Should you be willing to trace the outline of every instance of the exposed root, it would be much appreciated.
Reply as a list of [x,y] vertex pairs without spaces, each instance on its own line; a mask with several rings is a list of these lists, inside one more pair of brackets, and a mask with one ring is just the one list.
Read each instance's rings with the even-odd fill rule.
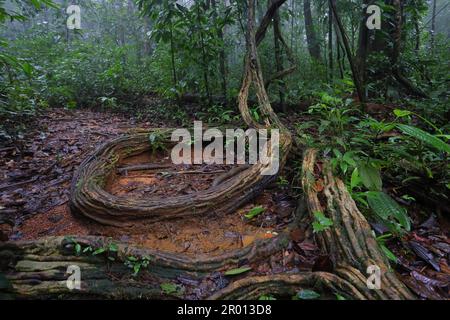
[[[117,250],[109,251],[111,239],[100,237],[74,237],[70,239],[63,237],[52,237],[39,240],[19,242],[0,243],[0,274],[4,275],[0,288],[0,297],[43,299],[47,298],[82,297],[139,299],[144,298],[164,298],[159,285],[164,282],[181,275],[189,277],[201,277],[208,273],[235,267],[239,261],[246,260],[256,262],[266,258],[282,249],[287,244],[287,233],[272,239],[258,240],[243,249],[233,250],[217,256],[207,256],[201,255],[193,257],[156,250],[139,248],[116,242]],[[66,272],[69,265],[75,265],[81,268],[81,290],[71,290],[67,287],[66,282],[69,276]],[[144,275],[138,279],[132,276],[133,271],[122,263],[132,256],[138,261],[145,258],[149,260],[149,266],[139,272]],[[97,255],[92,255],[92,251],[103,247],[105,251]],[[89,246],[94,249],[86,253],[81,252]],[[80,251],[78,256],[75,248],[78,243]],[[113,261],[106,257],[112,257]]]
[[[116,196],[107,192],[104,188],[108,179],[113,179],[118,165],[126,158],[144,152],[150,152],[151,146],[148,140],[148,133],[141,133],[119,138],[104,144],[82,163],[74,177],[71,188],[70,207],[73,213],[78,213],[104,224],[116,226],[122,226],[131,225],[136,222],[153,222],[168,219],[199,215],[212,212],[221,213],[231,213],[261,192],[265,187],[276,179],[276,175],[270,176],[261,174],[270,164],[259,163],[249,167],[228,179],[206,190],[190,194],[161,199],[134,199],[124,196]],[[287,141],[280,141],[283,154],[287,147]],[[167,140],[168,145],[171,140]]]
[[317,238],[324,252],[330,255],[335,267],[335,273],[345,279],[361,290],[368,291],[365,275],[369,266],[378,266],[381,271],[381,290],[370,290],[375,297],[381,299],[414,299],[414,295],[400,282],[391,268],[385,256],[379,247],[368,223],[355,204],[343,182],[334,176],[327,164],[323,164],[323,172],[319,173],[324,182],[324,187],[322,191],[316,191],[316,177],[315,168],[317,151],[313,149],[308,149],[305,154],[302,171],[302,184],[306,197],[307,206],[311,215],[315,212],[321,212],[333,221],[333,226],[327,230],[317,234]]
[[257,299],[262,295],[272,295],[280,297],[291,297],[297,294],[300,290],[305,289],[316,290],[322,292],[327,292],[331,294],[339,294],[348,299],[364,300],[371,297],[363,294],[355,287],[352,284],[333,274],[324,272],[308,272],[297,274],[280,274],[265,276],[249,277],[239,280],[222,290],[209,297],[209,299],[215,300],[220,299]]

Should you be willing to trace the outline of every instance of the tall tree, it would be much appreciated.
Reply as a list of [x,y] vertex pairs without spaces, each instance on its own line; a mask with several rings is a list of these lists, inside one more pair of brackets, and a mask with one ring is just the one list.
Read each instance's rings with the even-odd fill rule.
[[[229,104],[228,103],[227,98],[227,69],[225,49],[224,36],[223,26],[219,25],[217,28],[217,34],[222,44],[219,50],[219,68],[221,76],[221,84],[222,94],[225,100],[225,105]],[[218,23],[217,19],[218,17],[218,9],[217,5],[216,0],[211,0],[211,7],[212,5],[216,26]]]
[[[279,73],[283,70],[282,54],[280,45],[279,36],[281,34],[280,25],[280,18],[277,10],[274,15],[273,20],[273,31],[275,58],[276,72]],[[285,111],[284,98],[285,87],[285,82],[281,79],[279,80],[278,91],[281,108]],[[274,0],[269,0],[268,3],[269,5],[274,3]]]
[[311,57],[317,61],[321,61],[321,53],[320,46],[314,26],[311,9],[311,4],[310,0],[304,0],[303,3],[304,7],[304,11],[305,27],[308,47]]
[[331,83],[333,79],[333,73],[334,69],[333,62],[333,18],[332,9],[329,3],[328,6],[328,50],[329,70],[329,78]]
[[[368,53],[369,45],[369,30],[366,25],[367,19],[368,18],[366,10],[370,0],[363,0],[363,8],[361,14],[361,19],[360,23],[359,32],[358,47],[356,57],[357,68],[359,73],[361,83],[363,87],[365,87],[366,79],[366,62]],[[364,98],[366,98],[366,93],[364,90]]]
[[430,45],[432,53],[434,51],[435,43],[436,22],[436,14],[437,4],[437,0],[433,0],[433,4],[431,22],[431,29],[430,34],[431,32],[430,41]]
[[336,22],[336,25],[339,31],[340,39],[342,41],[352,73],[352,77],[355,85],[358,97],[362,104],[365,100],[364,89],[358,71],[356,64],[354,60],[353,56],[348,37],[343,24],[338,13],[336,5],[335,0],[329,0],[329,4],[332,10],[334,18]]

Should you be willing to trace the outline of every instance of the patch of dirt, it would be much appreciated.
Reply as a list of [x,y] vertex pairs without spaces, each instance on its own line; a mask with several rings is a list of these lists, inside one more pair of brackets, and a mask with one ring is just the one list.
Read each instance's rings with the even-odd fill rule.
[[[149,127],[149,124],[136,124],[133,119],[127,119],[121,116],[87,111],[50,110],[39,119],[40,126],[26,136],[13,147],[0,151],[4,156],[0,163],[0,174],[6,179],[0,186],[0,211],[3,221],[0,221],[0,240],[30,240],[48,236],[85,235],[101,235],[139,246],[189,255],[208,254],[217,254],[251,245],[257,240],[273,237],[285,229],[292,219],[295,202],[281,187],[265,191],[251,203],[228,215],[218,215],[213,212],[206,216],[187,218],[125,228],[120,228],[102,225],[83,217],[71,215],[67,205],[70,184],[75,169],[85,157],[103,142],[118,136],[135,127]],[[231,165],[173,165],[169,158],[169,151],[156,153],[149,151],[124,159],[109,180],[105,189],[112,194],[140,199],[152,197],[166,197],[192,193],[209,188],[216,177],[228,171]],[[167,169],[121,170],[128,167],[145,164],[167,165]],[[264,207],[265,211],[250,220],[243,216],[256,206]]]
[[[157,154],[153,155],[150,151],[124,159],[119,165],[121,169],[109,178],[105,189],[113,195],[130,197],[136,199],[147,199],[150,197],[164,198],[177,195],[188,194],[208,189],[212,184],[215,178],[231,169],[231,165],[173,165],[167,153]],[[124,170],[127,168],[132,168],[136,166],[147,165],[145,164],[159,165],[163,168],[154,169],[134,170]]]
[[[47,211],[64,204],[68,201],[69,185],[75,169],[86,156],[102,143],[118,136],[135,127],[150,127],[149,123],[138,123],[132,118],[127,118],[123,116],[85,110],[79,110],[49,109],[36,119],[36,125],[30,128],[14,142],[7,145],[0,145],[0,224],[19,225],[31,215]],[[13,236],[12,240],[21,238]]]
[[[66,205],[59,206],[46,213],[37,214],[27,220],[15,230],[23,240],[29,240],[47,236],[84,235],[98,235],[111,237],[117,240],[148,248],[192,255],[202,253],[214,254],[229,250],[241,248],[250,245],[256,240],[271,238],[286,228],[292,217],[294,206],[293,201],[281,200],[276,203],[274,199],[280,198],[277,194],[273,195],[269,191],[265,191],[254,202],[247,205],[232,214],[224,215],[212,215],[159,222],[147,225],[137,225],[133,227],[120,228],[102,225],[84,218],[72,215]],[[243,216],[255,206],[261,206],[267,210],[261,216],[250,221]]]

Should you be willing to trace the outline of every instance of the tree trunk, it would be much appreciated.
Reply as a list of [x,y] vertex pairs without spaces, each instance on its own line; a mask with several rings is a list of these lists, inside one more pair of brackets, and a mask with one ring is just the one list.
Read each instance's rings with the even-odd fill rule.
[[[223,28],[219,28],[218,31],[218,37],[221,41],[223,45],[219,51],[219,68],[221,76],[221,84],[222,94],[224,97],[226,106],[228,105],[227,84],[227,67],[226,60],[224,37],[224,33]],[[216,0],[211,0],[211,4],[214,11],[214,17],[217,18],[218,13],[217,9]]]
[[401,0],[393,0],[393,5],[395,9],[395,12],[393,16],[393,28],[391,34],[393,41],[393,48],[391,54],[391,60],[392,72],[395,79],[410,93],[418,97],[424,98],[428,98],[428,95],[419,88],[414,85],[411,81],[404,76],[401,70],[400,62],[400,58],[402,46],[403,19],[403,4]]
[[329,0],[329,4],[332,9],[335,21],[340,35],[340,39],[343,43],[352,73],[353,80],[356,88],[359,100],[363,104],[365,100],[364,89],[362,84],[360,80],[361,79],[359,75],[357,67],[354,61],[348,38],[341,20],[338,14],[335,2],[335,0]]
[[[279,15],[277,10],[274,15],[273,20],[273,30],[274,44],[275,58],[276,72],[279,73],[283,70],[283,65],[281,49],[278,35],[281,34],[280,25],[280,20]],[[279,100],[283,113],[287,111],[284,105],[284,95],[286,88],[284,81],[281,78],[278,85]],[[274,0],[270,1],[273,5]]]
[[320,63],[321,59],[320,44],[317,37],[315,30],[311,10],[311,4],[310,0],[303,0],[304,8],[305,27],[307,39],[308,49],[312,58]]
[[430,40],[430,44],[431,52],[434,53],[435,43],[436,22],[436,14],[437,4],[437,0],[433,0],[432,15],[431,21]]
[[[200,43],[202,58],[203,79],[207,98],[208,104],[211,105],[211,95],[208,76],[208,67],[206,55],[206,51],[205,47],[203,31],[201,27],[197,29],[200,35]],[[201,14],[200,9],[200,5],[197,5],[197,17],[199,24],[200,22],[200,18]]]
[[[366,64],[368,53],[369,31],[366,25],[367,20],[368,16],[366,11],[369,4],[369,0],[364,0],[362,13],[359,32],[358,46],[356,62],[359,73],[361,84],[365,89],[366,87],[367,77]],[[364,89],[364,97],[367,98],[367,95]]]
[[333,15],[331,6],[329,4],[328,17],[328,50],[329,70],[329,78],[331,84],[333,81],[334,72],[333,59]]

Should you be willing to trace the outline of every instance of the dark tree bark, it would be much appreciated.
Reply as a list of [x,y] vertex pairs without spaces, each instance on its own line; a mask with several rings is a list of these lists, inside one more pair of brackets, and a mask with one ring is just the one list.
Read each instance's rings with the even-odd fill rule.
[[171,20],[170,22],[170,44],[171,60],[172,74],[173,86],[176,87],[178,80],[177,81],[177,76],[175,62],[175,52],[173,36],[173,26]]
[[[274,15],[273,20],[273,35],[274,39],[275,59],[276,71],[278,74],[283,71],[283,67],[282,54],[280,45],[279,36],[277,36],[281,34],[280,25],[280,20],[279,15],[277,10]],[[284,95],[286,88],[286,86],[283,80],[279,80],[278,89],[279,99],[283,112],[287,111],[284,105]],[[275,0],[273,0],[268,3],[273,4]]]
[[[206,53],[205,43],[203,31],[200,27],[198,31],[200,35],[200,42],[202,57],[202,61],[203,77],[206,94],[209,106],[211,103],[211,94],[208,76],[208,66],[207,62]],[[200,17],[202,13],[200,11],[200,5],[197,5],[197,18],[200,22]]]
[[342,50],[342,46],[340,43],[338,36],[336,34],[336,47],[337,55],[336,60],[338,64],[340,77],[342,80],[344,77],[345,60],[345,56],[340,52],[344,51]]
[[288,0],[274,0],[267,11],[262,19],[258,28],[256,31],[255,37],[256,45],[258,46],[263,39],[268,28],[272,20],[274,15],[277,11],[279,7],[287,1]]
[[[366,65],[367,58],[368,54],[369,31],[366,25],[367,20],[367,16],[366,9],[369,4],[369,0],[364,0],[363,3],[362,17],[361,17],[359,33],[358,46],[356,62],[357,62],[357,70],[358,68],[361,83],[364,88],[367,80]],[[366,92],[364,92],[364,96],[366,99]]]
[[320,45],[315,31],[314,26],[311,10],[311,4],[310,0],[304,0],[303,5],[304,3],[304,8],[305,27],[307,39],[308,49],[312,58],[317,61],[320,61],[321,59]]
[[331,83],[333,80],[334,73],[333,56],[333,18],[332,9],[330,5],[329,4],[328,17],[328,50],[329,70],[329,77]]
[[361,103],[364,103],[365,99],[364,90],[360,78],[356,64],[353,57],[348,38],[341,20],[338,14],[336,6],[335,0],[329,0],[329,4],[332,9],[335,21],[340,35],[340,39],[343,43],[352,73],[353,80],[357,91],[358,97]]
[[[222,41],[223,45],[219,52],[219,68],[221,75],[221,84],[222,94],[224,97],[225,101],[225,105],[228,105],[227,92],[227,71],[226,56],[224,46],[224,33],[222,28],[218,28],[218,36],[221,41]],[[211,3],[213,10],[215,18],[216,18],[218,14],[217,10],[216,0],[211,0]]]

